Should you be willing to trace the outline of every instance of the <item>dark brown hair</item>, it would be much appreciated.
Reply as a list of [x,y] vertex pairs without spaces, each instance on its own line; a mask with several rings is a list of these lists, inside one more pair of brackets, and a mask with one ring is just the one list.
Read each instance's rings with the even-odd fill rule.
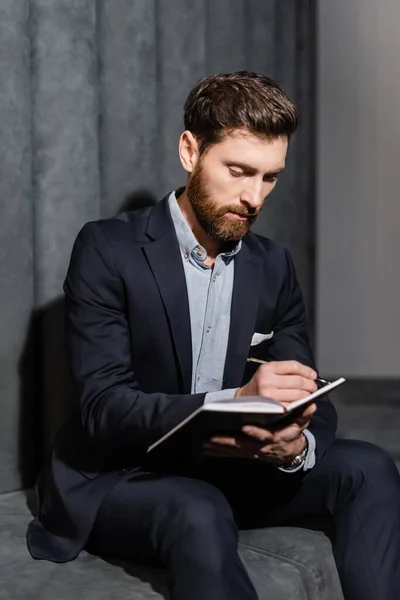
[[210,146],[219,142],[230,132],[236,129],[246,130],[250,133],[272,139],[283,136],[291,137],[298,125],[298,114],[296,108],[285,93],[279,84],[265,76],[250,72],[242,71],[228,74],[217,74],[205,77],[198,81],[189,94],[184,106],[184,120],[185,128],[193,133],[199,141],[200,154],[204,153]]

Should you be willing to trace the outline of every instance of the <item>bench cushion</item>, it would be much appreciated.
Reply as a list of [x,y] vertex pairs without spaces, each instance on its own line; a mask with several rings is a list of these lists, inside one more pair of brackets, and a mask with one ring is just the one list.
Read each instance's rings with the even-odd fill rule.
[[[32,517],[27,505],[27,498],[24,491],[0,495],[0,600],[7,600],[82,600],[112,600],[125,599],[146,600],[168,598],[163,570],[132,565],[101,559],[84,552],[75,560],[69,563],[60,564],[33,560],[28,553],[25,540],[26,528]],[[260,600],[343,600],[339,582],[328,538],[322,533],[304,529],[283,527],[240,532],[240,553],[258,592]]]

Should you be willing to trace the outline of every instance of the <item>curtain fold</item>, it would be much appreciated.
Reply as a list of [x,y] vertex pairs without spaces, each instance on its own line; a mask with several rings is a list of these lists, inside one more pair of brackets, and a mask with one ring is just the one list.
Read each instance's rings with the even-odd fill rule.
[[[34,262],[31,151],[31,129],[29,4],[28,0],[16,0],[0,4],[0,116],[1,120],[0,135],[0,492],[19,488],[20,424],[19,418],[21,393],[19,373],[21,353],[25,346],[25,338],[34,301],[34,289],[33,266]],[[34,384],[32,362],[25,369],[25,384],[33,389]]]
[[156,0],[148,0],[144,2],[132,2],[132,0],[119,0],[115,3],[107,0],[100,0],[98,5],[99,107],[100,170],[101,184],[101,215],[105,217],[114,214],[124,203],[137,204],[137,195],[145,193],[157,195],[159,183],[158,178],[159,165],[158,154],[158,122],[156,32]]
[[37,285],[37,302],[40,307],[58,296],[68,263],[71,241],[86,220],[99,217],[99,177],[98,154],[97,65],[96,5],[92,0],[75,0],[71,2],[55,2],[48,0],[31,0],[31,79],[32,99],[33,193],[35,219],[35,278]]

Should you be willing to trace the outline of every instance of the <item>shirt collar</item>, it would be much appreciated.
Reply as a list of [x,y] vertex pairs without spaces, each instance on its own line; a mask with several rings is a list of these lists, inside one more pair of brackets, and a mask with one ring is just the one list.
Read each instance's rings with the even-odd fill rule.
[[[204,263],[207,257],[207,253],[204,247],[199,244],[182,213],[176,198],[176,193],[174,190],[169,196],[168,201],[171,215],[174,225],[179,245],[183,255],[187,260],[190,256],[198,263]],[[232,250],[219,254],[223,259],[227,263],[241,250],[242,240],[239,240]]]

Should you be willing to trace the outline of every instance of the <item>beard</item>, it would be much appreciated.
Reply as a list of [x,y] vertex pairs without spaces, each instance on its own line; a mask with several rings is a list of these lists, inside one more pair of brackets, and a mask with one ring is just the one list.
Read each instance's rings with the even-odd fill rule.
[[[243,236],[247,234],[258,215],[258,211],[250,207],[241,209],[236,206],[228,206],[220,207],[213,201],[205,180],[200,161],[192,174],[186,188],[186,192],[192,208],[198,222],[205,232],[211,237],[222,242],[238,242]],[[246,217],[246,220],[234,220],[224,215],[231,213]]]

